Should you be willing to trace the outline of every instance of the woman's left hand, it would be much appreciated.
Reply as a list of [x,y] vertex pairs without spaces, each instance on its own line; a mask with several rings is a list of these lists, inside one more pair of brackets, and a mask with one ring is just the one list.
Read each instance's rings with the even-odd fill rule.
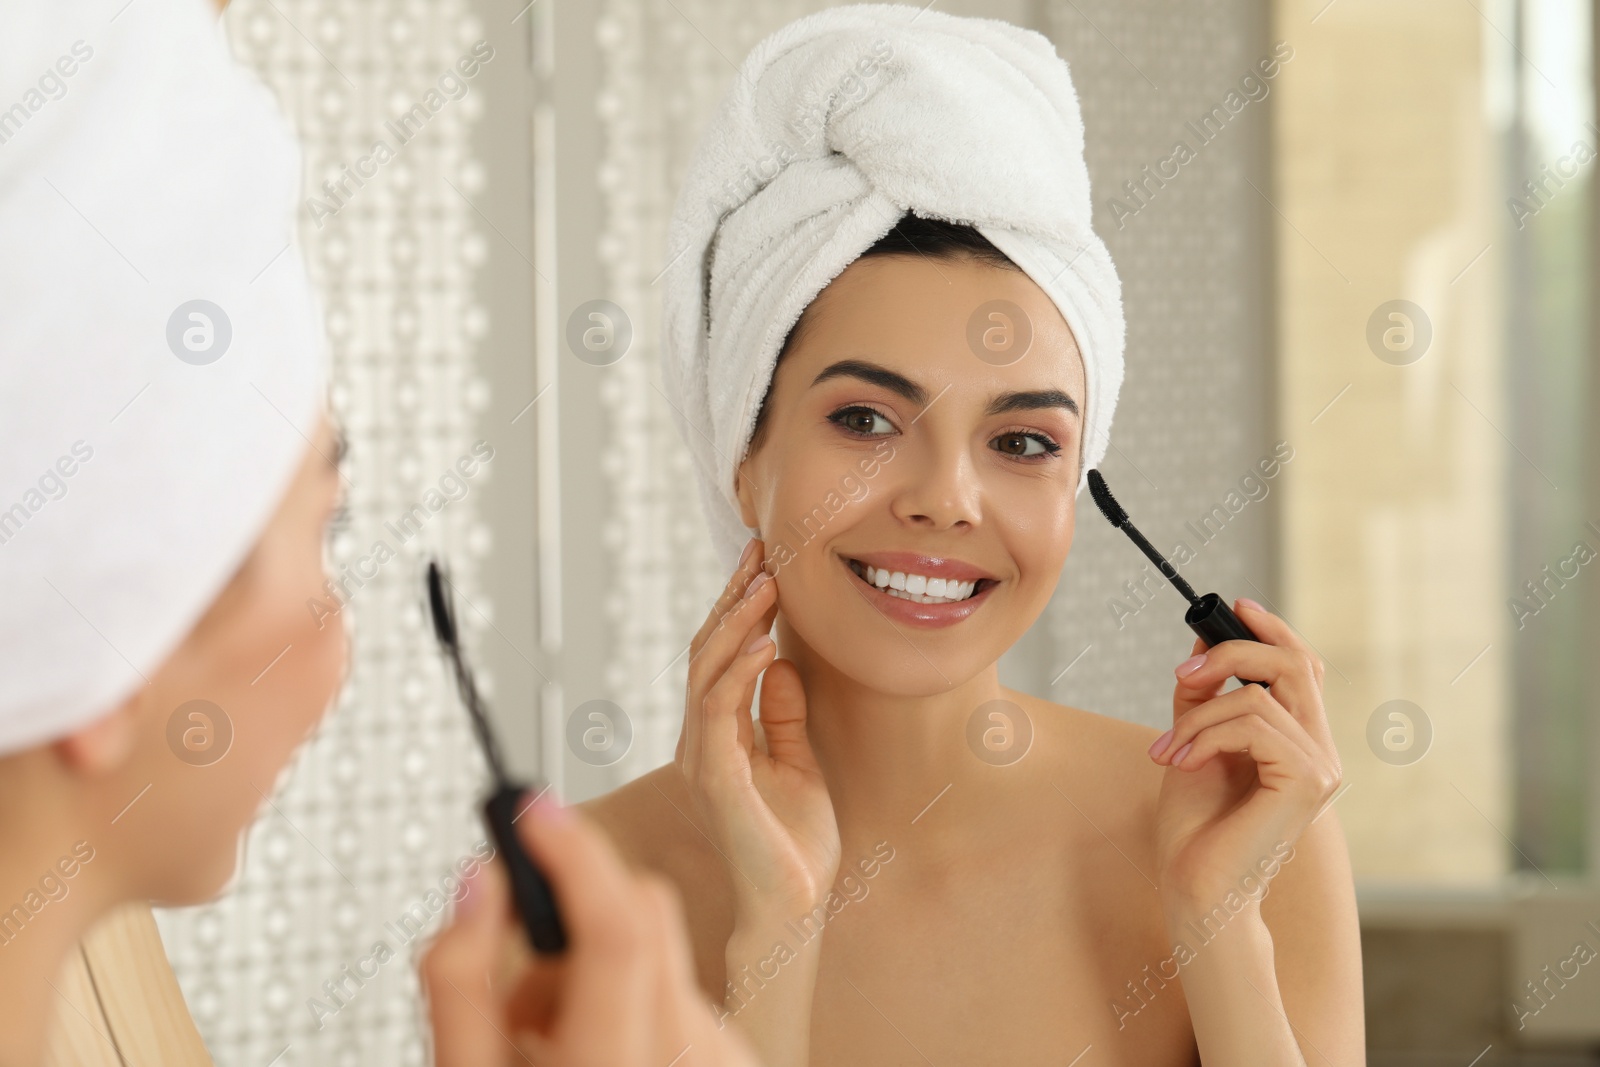
[[[1342,771],[1322,703],[1323,662],[1283,620],[1251,601],[1240,599],[1234,611],[1260,641],[1228,640],[1208,649],[1198,637],[1191,651],[1198,654],[1179,666],[1173,701],[1174,727],[1150,749],[1154,762],[1167,767],[1157,805],[1157,852],[1162,896],[1168,908],[1208,911],[1234,892],[1260,900],[1249,888],[1274,875],[1297,839],[1339,788]],[[1250,683],[1224,693],[1222,688],[1234,677],[1267,681],[1271,690]]]

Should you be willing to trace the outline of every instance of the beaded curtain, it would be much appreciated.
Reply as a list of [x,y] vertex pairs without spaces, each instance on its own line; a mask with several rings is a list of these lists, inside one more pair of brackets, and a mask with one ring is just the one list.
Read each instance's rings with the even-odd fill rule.
[[[305,167],[301,243],[320,296],[331,353],[329,402],[350,443],[344,471],[348,520],[330,544],[329,563],[340,587],[317,609],[348,625],[352,662],[338,703],[286,773],[252,829],[237,882],[223,899],[206,907],[157,912],[163,937],[194,1018],[218,1065],[422,1064],[426,1056],[412,955],[445,916],[459,864],[484,840],[473,810],[483,767],[440,663],[419,599],[423,552],[442,550],[450,559],[464,641],[475,642],[493,614],[492,598],[478,585],[478,562],[490,544],[475,503],[495,466],[473,450],[489,387],[475,372],[474,353],[489,324],[474,295],[474,279],[487,251],[470,198],[485,181],[468,139],[482,99],[441,80],[484,35],[464,0],[338,4],[311,0],[235,0],[224,17],[236,56],[273,88],[303,147]],[[464,458],[471,477],[447,478]]]
[[595,25],[603,72],[598,107],[603,148],[600,178],[604,212],[598,252],[609,296],[634,316],[634,350],[609,369],[600,391],[617,444],[604,463],[610,499],[602,543],[615,554],[614,583],[605,600],[606,617],[616,637],[605,673],[615,700],[635,722],[635,739],[627,758],[611,769],[616,785],[672,759],[682,720],[689,642],[727,579],[715,560],[697,492],[695,475],[660,382],[662,279],[672,260],[665,234],[681,178],[701,131],[744,56],[761,38],[791,20],[830,5],[812,0],[767,0],[761,3],[691,0],[668,6],[643,0],[606,0]]

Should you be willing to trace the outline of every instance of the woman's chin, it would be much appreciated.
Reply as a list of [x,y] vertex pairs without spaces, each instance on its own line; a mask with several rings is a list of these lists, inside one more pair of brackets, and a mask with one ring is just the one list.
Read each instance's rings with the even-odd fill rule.
[[213,903],[229,894],[240,880],[244,866],[244,854],[247,832],[242,830],[234,840],[231,848],[217,846],[214,853],[194,856],[180,866],[185,876],[181,884],[170,884],[163,887],[165,891],[154,896],[151,904],[166,907],[187,907]]
[[926,659],[902,640],[896,649],[873,641],[838,651],[836,657],[822,652],[834,668],[859,685],[890,698],[925,698],[945,694],[966,684],[979,674],[986,665],[938,659],[930,654]]
[[[789,614],[783,618],[790,633],[800,641],[796,662],[809,661],[887,698],[925,698],[939,696],[965,685],[993,666],[1003,648],[990,644],[997,635],[979,629],[980,621],[975,618],[948,629],[928,631],[899,625],[883,618],[841,619],[835,609],[814,618]],[[963,628],[972,632],[971,638],[951,640]]]

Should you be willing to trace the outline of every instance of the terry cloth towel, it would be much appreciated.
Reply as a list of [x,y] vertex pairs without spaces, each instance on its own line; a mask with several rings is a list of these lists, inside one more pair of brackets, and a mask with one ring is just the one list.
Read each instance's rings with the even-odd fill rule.
[[740,520],[734,483],[783,339],[806,304],[907,212],[974,226],[1034,280],[1055,302],[1081,349],[1087,375],[1080,493],[1088,471],[1103,457],[1123,373],[1124,326],[1119,280],[1107,249],[1093,231],[1082,119],[1068,67],[1044,36],[1002,21],[954,16],[902,5],[868,4],[832,8],[794,21],[763,40],[747,55],[688,166],[667,234],[668,281],[664,297],[663,378],[679,429],[693,456],[705,511],[719,556],[730,570],[750,531]]
[[70,4],[0,1],[0,490],[0,754],[50,741],[110,710],[142,687],[203,614],[261,535],[308,448],[324,393],[322,329],[292,227],[300,177],[300,154],[269,90],[233,60],[210,0],[74,0]]

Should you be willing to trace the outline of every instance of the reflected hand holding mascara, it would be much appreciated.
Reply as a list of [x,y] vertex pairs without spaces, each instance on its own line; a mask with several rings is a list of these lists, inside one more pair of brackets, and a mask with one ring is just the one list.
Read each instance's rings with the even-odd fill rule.
[[[1227,640],[1260,641],[1214,591],[1198,596],[1176,569],[1132,524],[1126,512],[1116,501],[1098,470],[1092,468],[1086,475],[1091,494],[1102,513],[1112,525],[1124,531],[1158,569],[1189,602],[1190,606],[1185,615],[1185,622],[1202,640],[1208,648]],[[1240,678],[1241,683],[1270,687],[1264,682]]]
[[429,561],[426,579],[429,608],[435,635],[453,667],[460,696],[466,708],[492,776],[493,789],[482,805],[484,819],[506,866],[515,905],[533,949],[543,954],[559,954],[566,948],[566,937],[548,881],[521,845],[514,826],[520,800],[525,793],[544,791],[508,778],[496,739],[490,729],[476,685],[462,655],[451,599],[446,590],[447,581],[436,561]]

